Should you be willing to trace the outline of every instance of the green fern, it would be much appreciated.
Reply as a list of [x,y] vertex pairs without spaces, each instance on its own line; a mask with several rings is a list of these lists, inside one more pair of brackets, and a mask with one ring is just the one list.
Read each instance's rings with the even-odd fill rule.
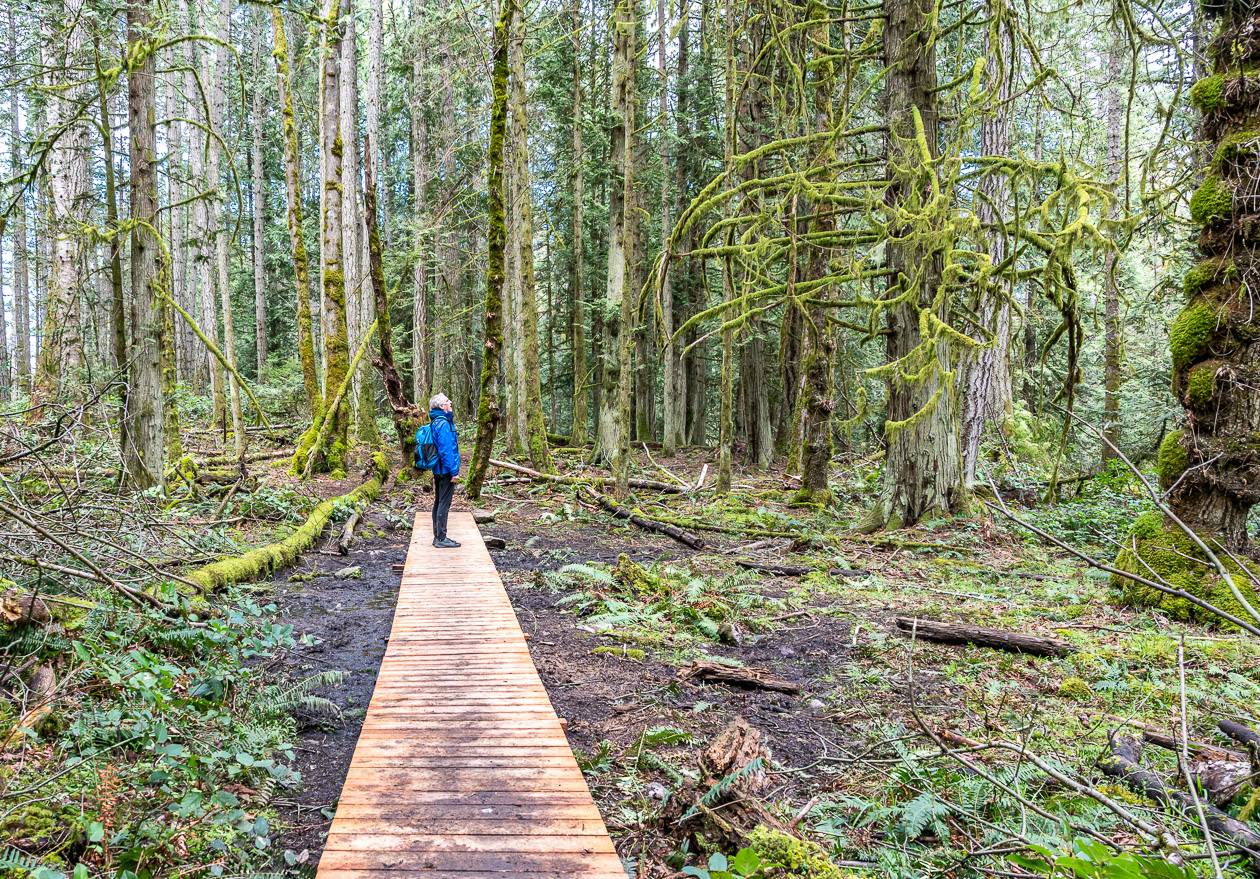
[[290,686],[285,687],[275,686],[265,688],[260,694],[254,710],[256,715],[271,715],[292,712],[300,708],[319,714],[327,713],[333,716],[340,716],[340,710],[330,700],[312,695],[314,691],[323,687],[337,686],[348,678],[348,672],[341,670],[326,670],[312,675]]
[[763,757],[756,757],[743,766],[718,781],[703,794],[697,804],[693,806],[679,819],[679,823],[689,820],[699,814],[701,806],[705,808],[711,808],[719,803],[724,797],[736,784],[762,770],[766,764]]

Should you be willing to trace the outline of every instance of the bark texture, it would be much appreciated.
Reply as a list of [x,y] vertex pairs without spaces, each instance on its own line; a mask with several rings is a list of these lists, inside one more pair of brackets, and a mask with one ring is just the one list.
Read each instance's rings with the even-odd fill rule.
[[130,238],[131,311],[130,316],[130,370],[126,436],[127,447],[123,450],[124,484],[139,490],[163,483],[164,430],[160,356],[162,281],[157,224],[156,47],[151,0],[131,0],[127,7],[128,67],[128,122],[131,176],[130,215],[133,220]]
[[888,380],[887,424],[888,446],[881,494],[866,524],[870,528],[900,528],[934,515],[950,515],[960,510],[965,502],[957,413],[953,397],[952,351],[943,333],[925,337],[920,328],[932,318],[945,322],[945,302],[938,294],[941,281],[940,245],[929,240],[942,229],[922,229],[924,206],[931,196],[933,170],[923,157],[938,155],[934,6],[927,0],[885,0],[884,60],[887,67],[886,94],[889,129],[889,188],[885,199],[893,222],[893,237],[888,241],[887,260],[891,275],[887,295],[894,304],[887,306],[886,373]]

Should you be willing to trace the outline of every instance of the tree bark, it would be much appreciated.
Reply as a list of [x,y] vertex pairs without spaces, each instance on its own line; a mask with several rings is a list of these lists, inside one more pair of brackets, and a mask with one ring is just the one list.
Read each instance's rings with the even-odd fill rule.
[[[21,180],[13,183],[15,200],[11,221],[13,229],[12,246],[14,279],[13,284],[15,341],[16,383],[19,388],[28,391],[31,367],[30,334],[30,296],[25,187]],[[20,89],[16,77],[10,91],[10,172],[15,178],[22,166],[21,150],[22,136],[20,121]],[[9,36],[8,49],[10,68],[16,70],[19,62],[17,47],[17,25],[14,6],[10,4],[7,17]]]
[[[944,304],[936,302],[942,267],[939,244],[931,247],[931,238],[942,230],[910,228],[898,231],[888,245],[889,297],[910,293],[904,301],[887,309],[886,370],[889,376],[886,432],[888,448],[881,494],[866,524],[868,528],[901,528],[933,515],[952,515],[964,506],[965,498],[956,411],[949,382],[952,357],[948,341],[940,334],[925,339],[920,332],[921,312],[936,308],[938,320],[945,321]],[[922,160],[922,152],[936,156],[938,124],[933,7],[928,0],[885,0],[886,25],[884,44],[889,129],[889,176],[892,181],[886,197],[894,213],[903,206],[918,204],[934,170]]]
[[[1260,501],[1260,394],[1256,394],[1254,376],[1260,373],[1260,318],[1249,297],[1260,281],[1260,269],[1255,256],[1255,231],[1260,205],[1254,181],[1260,176],[1260,151],[1247,147],[1236,150],[1233,158],[1216,159],[1192,201],[1192,217],[1202,228],[1198,244],[1205,257],[1185,278],[1189,302],[1170,327],[1173,390],[1186,408],[1186,428],[1166,438],[1160,450],[1161,483],[1171,489],[1170,508],[1186,525],[1232,549],[1242,549],[1248,542],[1247,520],[1250,509]],[[1222,19],[1221,29],[1209,48],[1215,74],[1227,78],[1260,62],[1260,42],[1250,37],[1260,30],[1260,7],[1234,0],[1204,10]],[[1255,103],[1248,90],[1222,89],[1223,105],[1206,113],[1203,130],[1215,144],[1247,131],[1247,118]]]
[[[214,245],[216,280],[223,330],[222,353],[230,369],[226,370],[227,396],[232,426],[234,449],[238,460],[243,464],[246,448],[246,436],[241,403],[241,392],[237,379],[236,344],[228,262],[229,237],[223,223],[225,211],[220,165],[222,154],[219,138],[211,137],[207,149],[207,175],[211,193],[208,197],[208,224]],[[221,137],[225,136],[224,122],[226,115],[228,64],[227,45],[217,44],[212,57],[215,70],[210,96],[211,103],[210,130]],[[214,31],[226,43],[230,41],[232,0],[219,0],[219,20]]]
[[[412,179],[415,262],[413,270],[412,325],[411,337],[412,395],[416,401],[427,401],[430,393],[428,286],[429,250],[432,240],[427,231],[431,218],[428,201],[428,188],[430,180],[429,134],[425,103],[429,97],[428,40],[420,36],[416,41],[416,50],[412,66],[411,97]],[[418,17],[412,24],[417,31],[421,22]],[[419,8],[428,12],[428,4],[423,4]]]
[[[830,503],[829,470],[832,454],[831,417],[835,407],[833,396],[833,365],[835,353],[835,339],[825,303],[832,293],[827,285],[816,290],[812,297],[816,304],[806,308],[805,335],[806,344],[803,367],[803,441],[801,445],[801,486],[796,497],[799,502]],[[815,48],[813,103],[813,131],[830,131],[833,125],[832,97],[835,85],[834,63],[830,57],[830,23],[825,8],[816,0],[807,7],[806,15],[810,22],[810,41]],[[823,239],[835,230],[835,217],[825,203],[812,204],[813,215],[809,222],[810,234]],[[830,274],[830,255],[826,248],[815,246],[810,249],[807,264],[807,281],[818,281]],[[824,167],[835,159],[835,152],[830,140],[824,140],[811,157],[811,167]]]
[[256,17],[252,37],[255,41],[253,61],[253,94],[251,110],[251,184],[253,205],[252,218],[252,250],[254,281],[255,339],[255,375],[260,381],[263,377],[268,354],[267,329],[265,246],[264,236],[266,195],[265,188],[265,170],[263,166],[263,84],[265,80],[262,61],[265,27],[262,10],[255,10],[252,14]]
[[[84,365],[81,306],[85,276],[85,252],[82,230],[88,221],[89,129],[81,114],[87,101],[76,68],[86,62],[87,23],[83,18],[83,0],[69,0],[47,20],[48,32],[41,47],[55,87],[49,91],[47,129],[57,137],[48,157],[48,184],[51,249],[40,350],[37,359],[35,382],[37,396],[46,400],[56,397],[66,382],[77,380]],[[57,31],[62,27],[69,28],[64,34]]]
[[309,261],[304,241],[300,153],[292,93],[288,43],[280,7],[272,7],[273,55],[276,67],[278,97],[281,106],[288,224],[294,269],[296,304],[295,314],[298,352],[308,404],[314,418],[323,409],[315,354],[310,305],[310,276]]
[[130,367],[126,436],[127,445],[123,450],[124,484],[137,490],[162,485],[164,473],[163,456],[165,446],[160,351],[162,329],[160,303],[163,295],[161,257],[156,226],[157,222],[156,51],[151,0],[130,0],[127,7],[128,117],[131,178],[130,195],[131,236],[130,249],[131,306],[129,359]]
[[328,0],[324,13],[324,32],[322,52],[320,128],[322,172],[321,262],[322,312],[324,347],[326,365],[322,411],[299,443],[292,467],[295,473],[316,472],[344,473],[348,436],[349,419],[343,406],[341,388],[346,383],[350,367],[346,299],[346,281],[343,245],[343,150],[341,97],[342,45],[345,35],[345,19],[340,0]]
[[[672,146],[673,174],[670,168],[671,150],[664,148],[668,126],[668,73],[666,63],[666,42],[668,30],[666,18],[667,0],[658,0],[659,37],[658,70],[661,82],[661,95],[659,112],[663,145],[661,151],[662,174],[661,237],[663,242],[669,240],[672,232],[671,200],[683,198],[686,177],[683,145],[690,122],[686,120],[688,91],[686,80],[689,43],[689,0],[679,0],[679,16],[677,42],[677,55],[675,132]],[[667,267],[661,286],[661,314],[663,346],[663,372],[662,451],[668,457],[686,443],[687,384],[682,342],[673,338],[679,322],[677,318],[675,267]],[[673,186],[669,185],[671,175]]]
[[607,284],[604,303],[603,372],[599,416],[598,454],[609,463],[618,484],[618,494],[624,494],[629,468],[630,401],[632,388],[631,357],[634,341],[635,295],[626,288],[629,275],[628,246],[633,240],[634,214],[627,209],[633,198],[633,135],[635,128],[635,41],[637,26],[637,0],[618,0],[614,15],[614,48],[611,95],[609,221]]
[[[1011,408],[1010,343],[1011,333],[1010,302],[1007,274],[1003,272],[994,277],[979,293],[978,313],[981,325],[992,335],[987,346],[964,355],[961,385],[961,448],[964,484],[968,486],[974,484],[982,440],[986,427],[1001,430]],[[984,114],[980,126],[981,154],[988,156],[1007,156],[1010,152],[1010,109],[1012,65],[1018,49],[1006,38],[1008,30],[1000,24],[989,31],[988,70],[993,107]],[[975,210],[980,223],[988,229],[989,258],[994,266],[1000,266],[1007,256],[1006,234],[1001,224],[1010,199],[1009,184],[1002,172],[986,175],[981,181]]]
[[[1117,250],[1108,249],[1104,261],[1104,391],[1102,460],[1104,465],[1118,457],[1113,445],[1118,450],[1121,436],[1120,394],[1123,382],[1122,360],[1123,330],[1120,318],[1119,263]],[[1112,209],[1112,217],[1122,216],[1127,210],[1128,181],[1125,165],[1125,119],[1128,96],[1124,50],[1127,45],[1116,32],[1112,37],[1108,53],[1108,70],[1111,78],[1106,91],[1107,155],[1107,177],[1116,184],[1118,200]]]
[[492,100],[489,131],[490,135],[487,163],[488,222],[486,288],[483,315],[485,337],[481,367],[476,440],[469,470],[467,493],[470,498],[477,499],[487,473],[501,411],[499,388],[500,358],[503,342],[502,309],[506,239],[504,193],[505,140],[508,126],[509,46],[511,17],[517,0],[503,0],[494,32],[492,80]]
[[515,358],[517,391],[516,396],[519,441],[533,466],[542,471],[553,469],[542,406],[539,352],[537,297],[533,243],[534,238],[529,167],[528,127],[525,70],[525,18],[523,6],[518,0],[513,0],[509,39],[509,100],[511,153],[512,161],[509,176],[509,210],[512,220],[509,227],[515,238],[509,245],[515,258],[516,275],[514,286],[516,293],[513,312],[513,327],[516,337],[510,347]]
[[569,285],[572,374],[572,411],[570,444],[580,448],[586,444],[588,437],[590,387],[590,371],[587,356],[584,254],[585,239],[583,213],[585,190],[583,135],[583,101],[581,53],[581,38],[584,28],[581,0],[570,0],[569,23],[572,44],[571,83],[571,165],[569,170],[571,198]]

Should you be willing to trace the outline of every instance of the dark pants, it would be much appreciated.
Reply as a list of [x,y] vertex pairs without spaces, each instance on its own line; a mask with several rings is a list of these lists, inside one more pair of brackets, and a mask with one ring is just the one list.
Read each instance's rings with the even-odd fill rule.
[[434,473],[434,499],[432,517],[434,539],[441,539],[447,537],[447,519],[454,492],[453,476],[447,475],[441,475]]

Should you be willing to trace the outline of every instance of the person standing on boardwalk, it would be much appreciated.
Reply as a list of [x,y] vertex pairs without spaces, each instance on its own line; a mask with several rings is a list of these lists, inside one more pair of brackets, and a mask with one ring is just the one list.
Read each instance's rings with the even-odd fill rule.
[[430,423],[417,431],[417,459],[432,470],[434,483],[434,497],[432,517],[433,535],[433,546],[439,548],[456,548],[462,544],[447,537],[447,523],[449,510],[454,492],[454,484],[460,472],[460,457],[457,431],[454,423],[452,402],[445,395],[439,393],[429,399]]

